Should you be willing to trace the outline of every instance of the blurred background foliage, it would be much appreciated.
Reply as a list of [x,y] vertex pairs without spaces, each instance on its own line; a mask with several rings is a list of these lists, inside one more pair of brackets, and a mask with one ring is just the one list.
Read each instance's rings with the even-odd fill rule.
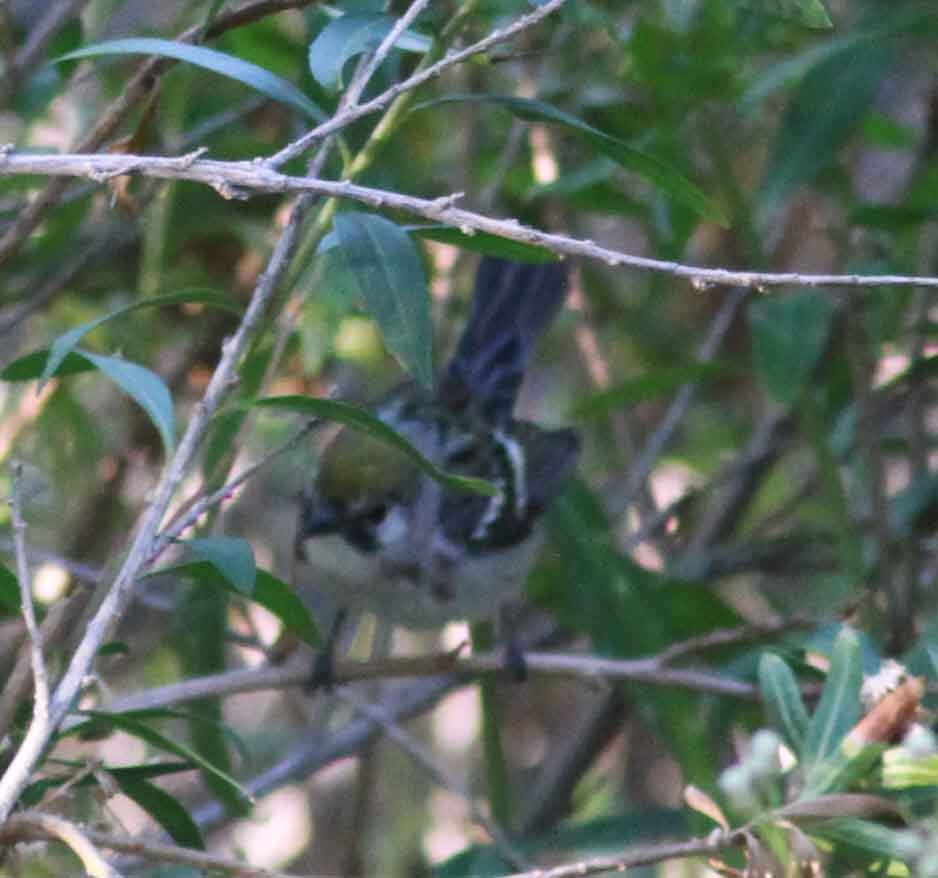
[[[729,290],[584,260],[577,263],[570,306],[542,347],[521,401],[525,417],[579,427],[586,445],[579,479],[552,515],[550,544],[529,584],[531,597],[562,628],[559,643],[613,657],[649,656],[688,643],[676,662],[752,683],[764,648],[781,653],[810,682],[845,619],[860,627],[865,669],[890,655],[933,682],[936,676],[936,303],[934,290],[913,287]],[[407,99],[377,140],[373,115],[346,128],[322,175],[427,198],[463,192],[460,205],[635,254],[698,265],[778,271],[936,275],[938,185],[938,20],[930,3],[874,0],[575,0],[518,38],[449,71]],[[287,215],[282,197],[227,200],[207,186],[134,179],[127,183],[70,182],[29,239],[1,253],[0,368],[7,371],[72,328],[158,295],[178,294],[178,301],[109,319],[82,340],[84,350],[146,366],[166,383],[178,425],[186,422],[261,271]],[[151,716],[151,725],[241,780],[272,776],[252,819],[229,782],[215,775],[169,774],[159,783],[200,823],[210,847],[297,872],[420,875],[478,840],[467,805],[387,741],[301,762],[354,723],[348,704],[272,690],[197,706],[199,716]],[[499,683],[508,827],[535,850],[554,834],[553,858],[594,855],[647,839],[710,830],[680,805],[684,783],[717,793],[717,779],[765,720],[754,701],[649,682],[603,686],[537,675],[522,688]],[[117,556],[160,470],[165,451],[150,416],[99,370],[0,384],[0,459],[25,461],[28,535],[42,612],[90,588]],[[134,53],[48,63],[81,46],[124,37],[173,37],[226,12],[229,3],[116,0],[36,4],[0,3],[0,52],[4,56],[0,140],[19,149],[73,151],[145,60]],[[321,244],[336,208],[319,204],[266,329],[241,366],[234,402],[287,393],[371,400],[402,377],[377,328]],[[148,579],[100,666],[102,692],[130,693],[183,678],[261,662],[279,633],[277,617],[215,585],[203,574]],[[246,159],[272,154],[309,128],[309,118],[237,81],[182,62],[162,71],[103,149],[175,156],[204,145],[213,159]],[[311,597],[290,576],[296,493],[310,477],[321,434],[278,457],[199,527],[201,536],[245,538],[259,567]],[[307,49],[339,15],[401,14],[406,3],[338,0],[331,5],[310,2],[229,30],[207,44],[284,77],[329,114],[341,95],[312,76]],[[285,441],[296,428],[295,415],[228,407],[213,422],[197,471],[180,487],[179,504]],[[408,727],[478,796],[495,782],[483,764],[476,690],[455,688]],[[463,319],[479,242],[454,247],[413,235],[430,282],[437,357],[448,350]],[[531,8],[519,0],[451,0],[431,4],[414,29],[424,38],[467,44]],[[484,97],[532,98],[666,164],[663,182],[615,160],[580,130]],[[59,744],[56,758],[141,766],[156,745],[132,725],[101,741]],[[127,829],[172,823],[174,808],[137,777],[112,807]],[[0,236],[8,236],[44,180],[1,176]],[[18,69],[18,53],[46,11],[72,8],[34,63]],[[10,675],[24,633],[12,598],[0,623],[0,674]],[[392,52],[365,95],[377,94],[412,71],[422,53]],[[507,868],[477,849],[441,868],[445,874],[497,874]],[[845,842],[844,868],[874,872],[882,858]],[[707,197],[709,215],[675,195],[679,173]],[[396,650],[432,649],[436,637],[397,634]],[[333,44],[324,56],[347,79],[354,67]],[[68,631],[49,651],[55,669],[69,649]],[[742,627],[752,636],[720,642],[712,632]],[[9,522],[0,510],[0,534],[11,570]],[[74,814],[97,814],[93,801],[75,794]],[[935,813],[932,801],[905,812],[909,820]],[[29,699],[7,730],[18,740]],[[365,626],[352,651],[365,653],[372,627]],[[65,778],[67,763],[49,762],[46,775]],[[465,636],[457,626],[442,635],[450,646]],[[303,174],[304,156],[283,169]],[[33,866],[58,875],[61,862]],[[387,214],[407,229],[413,218]]]

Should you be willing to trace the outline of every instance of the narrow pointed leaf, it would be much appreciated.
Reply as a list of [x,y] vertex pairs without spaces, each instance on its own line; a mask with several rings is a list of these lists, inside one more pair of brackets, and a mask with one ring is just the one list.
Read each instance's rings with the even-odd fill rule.
[[145,411],[158,430],[166,452],[170,453],[174,445],[174,417],[172,399],[168,389],[160,377],[146,368],[119,358],[104,356],[85,351],[79,351],[81,355],[107,376],[137,402]]
[[855,633],[849,628],[844,628],[834,644],[830,667],[817,708],[810,721],[805,739],[805,757],[809,775],[813,765],[819,763],[837,753],[846,735],[859,719],[861,708],[859,696],[862,678],[859,641]]
[[390,351],[419,383],[428,390],[433,384],[432,332],[429,291],[422,265],[413,242],[402,228],[380,216],[357,212],[343,212],[334,217],[334,231],[343,257],[368,311],[379,327]]
[[[394,26],[396,18],[385,15],[347,14],[328,22],[309,47],[308,57],[310,70],[313,76],[322,87],[332,92],[342,86],[342,73],[347,62],[356,56],[376,49]],[[422,54],[428,51],[432,44],[428,37],[407,29],[395,42],[395,49]]]
[[253,585],[249,592],[236,588],[228,578],[213,564],[207,561],[195,561],[159,569],[150,575],[178,575],[202,585],[217,588],[246,597],[263,607],[276,616],[285,627],[313,647],[320,647],[323,641],[316,625],[303,602],[287,584],[263,569],[257,569]]
[[[11,382],[17,382],[33,380],[40,378],[48,361],[50,349],[41,349],[29,353],[15,359],[0,371],[0,379]],[[57,374],[61,377],[93,371],[96,367],[80,354],[71,353],[67,355],[57,369]]]
[[786,663],[776,655],[766,653],[761,657],[758,668],[759,685],[766,708],[771,720],[771,724],[783,737],[796,754],[801,754],[809,722],[809,717],[801,696],[796,678]]
[[155,38],[127,38],[108,41],[86,46],[58,57],[56,62],[74,59],[110,55],[142,54],[170,58],[200,67],[238,81],[276,101],[293,107],[316,121],[323,121],[325,113],[310,99],[291,83],[255,64],[207,47]]
[[287,409],[297,413],[321,418],[339,423],[385,443],[403,453],[420,469],[442,485],[457,490],[492,496],[497,490],[493,484],[483,479],[455,475],[442,470],[426,457],[406,438],[385,423],[361,409],[343,402],[300,396],[289,395],[256,400],[252,405]]
[[625,169],[641,176],[670,197],[688,207],[704,218],[725,226],[730,225],[727,216],[705,193],[673,166],[647,153],[643,152],[571,115],[542,101],[506,95],[469,95],[452,95],[418,105],[414,110],[455,102],[488,103],[503,107],[521,120],[561,125],[569,132],[616,162]]
[[145,780],[128,778],[112,773],[121,791],[157,822],[177,844],[183,847],[199,850],[204,849],[204,842],[197,824],[193,821],[188,811],[177,799],[161,788]]
[[214,776],[220,781],[230,787],[233,792],[247,802],[251,801],[251,794],[233,778],[206,760],[194,750],[168,737],[137,718],[131,713],[124,714],[110,713],[103,711],[82,711],[83,714],[89,717],[89,721],[70,728],[70,734],[79,734],[94,726],[100,725],[125,732],[157,748],[174,754]]
[[137,301],[72,329],[56,338],[49,350],[47,361],[40,377],[40,386],[55,374],[66,358],[84,336],[99,326],[113,319],[144,308],[187,303],[197,303],[229,311],[236,314],[240,313],[241,309],[229,296],[209,290],[188,290],[153,297]]
[[203,560],[208,562],[239,592],[250,597],[253,593],[257,571],[252,547],[246,540],[238,538],[218,537],[198,538],[185,541],[190,550]]

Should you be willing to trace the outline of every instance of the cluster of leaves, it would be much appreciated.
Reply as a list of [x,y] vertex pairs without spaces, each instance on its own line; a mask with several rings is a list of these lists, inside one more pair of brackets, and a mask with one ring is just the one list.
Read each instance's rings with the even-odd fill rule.
[[[720,776],[742,808],[751,865],[789,860],[795,826],[837,869],[876,874],[892,861],[924,875],[934,838],[934,765],[882,745],[851,753],[843,747],[859,718],[860,644],[830,623],[846,608],[860,608],[869,671],[885,650],[931,681],[938,639],[928,557],[938,481],[929,465],[933,319],[925,294],[891,289],[789,291],[740,303],[722,354],[695,355],[720,292],[693,293],[683,282],[583,263],[581,319],[610,378],[592,386],[562,328],[540,366],[556,386],[548,401],[582,429],[587,452],[581,477],[551,514],[550,548],[530,579],[531,596],[606,657],[646,656],[778,613],[812,611],[818,625],[782,644],[792,657],[825,651],[832,661],[820,701],[810,718],[788,665],[743,643],[706,649],[713,671],[738,682],[758,680],[775,729],[794,757],[794,770],[757,760],[726,778],[726,732],[763,722],[750,705],[645,681],[626,690],[632,734],[653,741],[689,782],[716,791]],[[919,2],[848,1],[832,23],[820,0],[769,0],[630,3],[576,0],[519,40],[392,104],[379,136],[368,117],[343,130],[322,175],[433,198],[464,190],[474,203],[493,185],[500,213],[577,237],[640,243],[654,257],[755,268],[823,266],[851,272],[936,273],[930,234],[938,176],[927,92],[894,115],[882,95],[922,80],[921,55],[935,49],[935,16]],[[29,506],[30,541],[74,561],[94,563],[116,556],[140,506],[139,478],[154,480],[247,298],[281,219],[270,199],[227,202],[203,186],[136,183],[122,219],[97,189],[75,185],[6,265],[0,304],[1,453],[29,458],[56,499]],[[459,489],[491,490],[441,471],[394,432],[352,404],[322,398],[329,383],[378,385],[398,366],[427,386],[434,378],[434,322],[455,323],[429,292],[454,252],[543,262],[555,253],[502,238],[326,202],[311,222],[266,329],[239,366],[239,386],[210,425],[199,472],[205,492],[219,488],[241,448],[269,448],[290,429],[284,411],[341,423],[394,444],[434,478]],[[135,151],[176,153],[207,144],[214,158],[266,157],[334,112],[357,59],[377,46],[397,20],[381,2],[350,1],[261,19],[223,34],[212,47],[159,37],[115,37],[96,23],[107,4],[59,29],[45,66],[20,83],[12,98],[17,149],[37,147],[60,99],[89,116],[100,110],[69,89],[81,59],[93,59],[102,102],[120,93],[141,55],[178,61],[139,110],[130,138]],[[214,522],[228,537],[201,535],[185,542],[185,555],[140,582],[171,597],[171,642],[151,642],[133,619],[106,650],[134,666],[133,687],[155,677],[197,676],[225,668],[237,609],[256,602],[308,645],[321,642],[315,621],[287,575],[289,497],[311,467],[307,447],[273,465],[263,494]],[[193,710],[90,714],[59,737],[130,733],[172,761],[87,772],[77,787],[117,785],[182,845],[201,846],[201,830],[184,805],[153,780],[196,766],[231,813],[244,813],[248,796],[240,781],[272,757],[259,741],[231,731],[214,702]],[[622,761],[623,784],[601,778],[594,754],[566,808],[572,824],[525,846],[532,857],[549,848],[581,857],[696,828],[686,813],[631,798],[644,768]],[[380,67],[368,97],[445,51],[448,22],[464,16],[469,40],[531,9],[520,2],[432,4]],[[672,394],[695,398],[659,466],[688,474],[680,503],[651,510],[646,485],[626,486],[633,436],[657,437]],[[506,866],[492,849],[471,848],[439,868],[441,874],[496,874]],[[50,761],[23,798],[30,805],[74,778],[78,764]],[[0,235],[13,229],[29,181],[0,176]],[[632,509],[639,509],[654,563],[640,563],[622,548]],[[179,23],[212,27],[224,3],[180,3]],[[20,611],[17,578],[0,565],[0,608],[10,618]],[[884,154],[892,190],[874,199],[864,193],[883,181],[863,161]],[[560,173],[539,175],[533,131],[543,136]],[[549,725],[552,705],[534,717],[509,714],[504,722]],[[92,372],[110,380],[137,405],[126,408]],[[895,355],[888,380],[872,380],[887,351]],[[510,770],[507,799],[524,788],[522,769]],[[452,274],[459,289],[471,273],[462,259]],[[534,83],[536,97],[517,95],[518,77]],[[888,488],[893,472],[911,472],[900,490]],[[381,343],[361,331],[366,318],[379,328]],[[392,833],[393,815],[373,832]],[[284,169],[302,175],[299,156]]]

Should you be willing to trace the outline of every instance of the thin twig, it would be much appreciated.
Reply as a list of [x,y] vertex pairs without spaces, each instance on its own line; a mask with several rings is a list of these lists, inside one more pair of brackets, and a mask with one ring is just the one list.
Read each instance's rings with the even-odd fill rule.
[[19,839],[51,838],[59,840],[68,846],[80,859],[86,874],[95,878],[120,878],[121,874],[104,859],[95,846],[102,843],[92,836],[105,834],[81,829],[77,825],[58,816],[38,811],[23,811],[9,818],[0,831],[5,842],[9,843]]
[[349,704],[359,713],[381,726],[385,733],[422,769],[440,786],[458,796],[466,802],[471,818],[488,833],[499,852],[514,868],[530,868],[530,863],[511,841],[503,829],[480,808],[469,790],[462,782],[447,771],[427,748],[410,735],[379,706],[370,703],[346,686],[336,691],[337,697]]
[[364,103],[351,105],[294,142],[265,160],[263,164],[272,169],[277,168],[306,150],[314,143],[340,130],[360,118],[381,109],[391,103],[398,95],[416,88],[428,81],[437,77],[447,69],[489,49],[498,44],[505,41],[530,28],[562,6],[566,0],[551,0],[530,13],[520,17],[504,28],[493,31],[483,39],[461,50],[450,52],[438,62],[414,73],[411,77],[393,85],[380,95]]
[[366,63],[358,70],[347,88],[343,97],[348,108],[358,105],[362,94],[367,85],[403,33],[425,9],[430,0],[414,0],[405,13],[398,19]]
[[630,868],[658,863],[668,860],[712,855],[724,849],[737,846],[738,842],[734,836],[729,834],[722,834],[711,837],[636,847],[617,855],[589,859],[550,868],[537,869],[505,876],[505,878],[580,878],[608,873],[623,873]]
[[[774,286],[842,287],[903,286],[938,287],[938,276],[779,273],[711,268],[637,256],[597,245],[592,241],[544,232],[524,225],[513,219],[501,220],[454,207],[462,192],[430,200],[354,184],[281,174],[255,162],[210,160],[198,158],[197,154],[172,158],[136,155],[37,155],[12,152],[0,157],[0,176],[29,175],[84,177],[102,182],[128,173],[163,179],[187,180],[211,186],[227,197],[240,197],[252,193],[307,193],[354,200],[376,208],[397,210],[429,218],[455,227],[470,235],[475,230],[547,248],[559,253],[602,261],[613,267],[624,266],[686,278],[698,289],[714,286],[732,286],[758,290]],[[743,296],[740,291],[734,291],[733,299]]]
[[23,468],[21,462],[15,462],[12,467],[11,521],[13,534],[17,573],[20,588],[21,612],[25,622],[30,642],[30,658],[34,687],[34,707],[30,730],[35,726],[42,727],[48,725],[50,700],[49,683],[43,652],[43,639],[41,631],[37,623],[33,601],[25,537],[26,524],[22,512],[22,480]]
[[[114,851],[139,856],[150,860],[187,865],[202,870],[217,870],[235,878],[289,878],[286,874],[251,866],[243,862],[173,845],[159,843],[138,838],[127,837],[92,829],[85,829],[80,833],[88,847],[94,850],[94,845]],[[57,831],[56,822],[67,823],[58,817],[35,811],[26,811],[12,816],[0,832],[0,837],[7,844],[21,839],[60,838],[75,850],[74,846]],[[82,857],[88,875],[119,875],[109,866],[110,872],[93,871]],[[79,832],[72,824],[68,824],[74,834]],[[98,861],[104,861],[97,853]]]
[[[757,699],[758,693],[754,686],[742,680],[700,669],[664,667],[658,657],[631,659],[610,659],[587,655],[540,652],[524,652],[526,664],[531,673],[591,680],[628,680],[750,700]],[[245,692],[302,685],[309,680],[308,661],[300,660],[283,666],[236,670],[194,678],[121,697],[104,707],[111,712],[160,708],[208,697],[222,697]],[[379,660],[355,661],[341,660],[335,662],[334,677],[336,685],[367,680],[459,675],[465,678],[482,674],[499,674],[504,672],[504,656],[499,653],[459,656],[449,653],[434,653],[420,656],[395,657]]]
[[200,498],[194,498],[192,502],[183,506],[184,512],[160,533],[154,542],[151,554],[145,566],[152,564],[172,541],[177,539],[185,530],[194,525],[203,514],[231,497],[239,487],[278,457],[291,449],[321,423],[318,419],[308,419],[287,440],[254,463],[246,467],[216,491]]

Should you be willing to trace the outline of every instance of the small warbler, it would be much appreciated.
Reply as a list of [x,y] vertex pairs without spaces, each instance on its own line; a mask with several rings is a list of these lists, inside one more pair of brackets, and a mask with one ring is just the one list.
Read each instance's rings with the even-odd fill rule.
[[513,418],[513,411],[532,348],[562,306],[567,290],[567,268],[563,263],[524,264],[485,257],[479,268],[468,322],[433,394],[410,382],[397,387],[372,410],[376,417],[406,437],[421,453],[447,472],[486,479],[498,489],[492,496],[445,488],[420,470],[403,453],[360,432],[345,427],[323,451],[315,480],[302,497],[296,545],[297,554],[314,582],[338,607],[374,613],[388,621],[414,628],[434,627],[449,621],[493,618],[507,601],[518,596],[542,542],[541,517],[575,467],[580,447],[576,432],[567,428],[550,430]]

